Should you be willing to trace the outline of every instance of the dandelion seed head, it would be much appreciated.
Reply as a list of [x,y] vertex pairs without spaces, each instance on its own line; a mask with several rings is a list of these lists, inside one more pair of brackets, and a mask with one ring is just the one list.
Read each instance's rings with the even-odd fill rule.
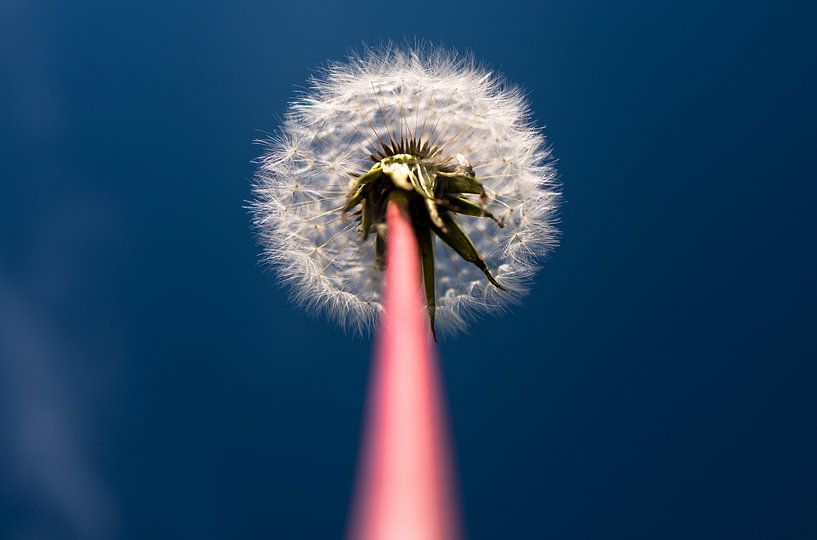
[[[298,304],[324,312],[343,326],[360,332],[372,326],[382,309],[382,272],[378,264],[374,237],[362,238],[359,219],[343,210],[352,184],[381,157],[377,152],[400,141],[419,141],[436,150],[433,159],[444,166],[470,170],[484,188],[484,196],[469,195],[466,199],[485,206],[505,227],[483,217],[463,217],[458,222],[505,291],[490,284],[482,272],[436,238],[434,264],[437,292],[437,326],[443,331],[462,330],[473,317],[506,309],[525,295],[540,261],[556,243],[555,214],[559,199],[557,176],[544,136],[531,120],[528,104],[521,90],[453,51],[436,48],[400,49],[392,46],[352,56],[346,62],[332,63],[312,78],[308,89],[291,104],[276,135],[266,140],[255,181],[252,208],[265,259],[275,268],[281,281],[289,285]],[[387,166],[392,179],[405,178],[400,164]],[[423,148],[410,148],[419,155]]]

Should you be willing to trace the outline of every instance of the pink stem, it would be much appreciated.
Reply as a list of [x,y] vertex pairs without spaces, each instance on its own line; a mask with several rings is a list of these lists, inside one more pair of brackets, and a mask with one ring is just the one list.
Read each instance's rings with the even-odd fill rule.
[[446,431],[435,356],[433,352],[425,307],[421,295],[422,284],[417,242],[405,208],[392,200],[387,209],[388,233],[384,303],[385,311],[379,333],[373,367],[360,468],[350,533],[352,540],[451,540],[459,537],[453,493]]

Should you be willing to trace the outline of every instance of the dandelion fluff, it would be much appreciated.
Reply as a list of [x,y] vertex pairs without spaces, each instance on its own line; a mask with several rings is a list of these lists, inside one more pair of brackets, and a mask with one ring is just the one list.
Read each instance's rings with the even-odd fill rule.
[[[401,49],[391,47],[350,57],[346,63],[332,63],[311,79],[310,87],[291,104],[276,135],[266,140],[254,186],[253,214],[266,260],[274,266],[280,279],[290,285],[295,300],[309,308],[325,311],[343,326],[360,331],[372,326],[382,309],[382,250],[385,224],[367,203],[378,189],[403,190],[416,199],[417,221],[434,231],[430,306],[436,301],[436,324],[443,331],[459,330],[480,313],[502,311],[525,295],[539,262],[556,243],[555,214],[559,196],[556,174],[543,134],[531,122],[528,105],[520,89],[506,83],[471,60],[446,49]],[[463,245],[450,240],[453,215],[478,255],[479,262],[463,260]],[[370,187],[368,199],[350,200]],[[363,186],[373,174],[379,180]]]

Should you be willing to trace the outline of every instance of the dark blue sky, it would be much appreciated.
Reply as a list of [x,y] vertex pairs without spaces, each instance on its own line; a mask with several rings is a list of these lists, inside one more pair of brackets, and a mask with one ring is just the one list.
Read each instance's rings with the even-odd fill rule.
[[536,119],[547,127],[564,185],[562,244],[543,268],[528,302],[503,319],[483,319],[466,336],[440,344],[467,533],[471,539],[563,539],[816,538],[817,534],[817,257],[814,172],[817,81],[815,9],[792,2],[428,2],[319,5],[311,2],[32,2],[13,0],[0,3],[0,419],[0,538],[246,538],[319,539],[341,537],[349,504],[368,368],[369,344],[295,309],[258,260],[246,205],[258,137],[274,130],[288,100],[316,66],[366,42],[420,38],[469,50],[527,89]]

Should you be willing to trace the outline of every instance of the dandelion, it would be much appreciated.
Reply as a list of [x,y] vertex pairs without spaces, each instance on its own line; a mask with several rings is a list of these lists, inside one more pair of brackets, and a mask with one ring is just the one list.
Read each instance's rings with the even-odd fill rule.
[[386,210],[389,200],[398,200],[407,209],[419,248],[426,304],[431,327],[449,331],[463,329],[469,320],[481,313],[503,311],[524,296],[541,259],[556,242],[555,212],[559,197],[556,175],[543,134],[533,125],[523,92],[468,59],[448,50],[387,48],[350,57],[347,63],[331,63],[312,79],[309,87],[290,107],[276,136],[266,140],[255,183],[254,217],[266,258],[276,269],[281,279],[291,285],[296,301],[327,313],[344,326],[360,330],[373,325],[383,308],[383,267],[387,242]]

